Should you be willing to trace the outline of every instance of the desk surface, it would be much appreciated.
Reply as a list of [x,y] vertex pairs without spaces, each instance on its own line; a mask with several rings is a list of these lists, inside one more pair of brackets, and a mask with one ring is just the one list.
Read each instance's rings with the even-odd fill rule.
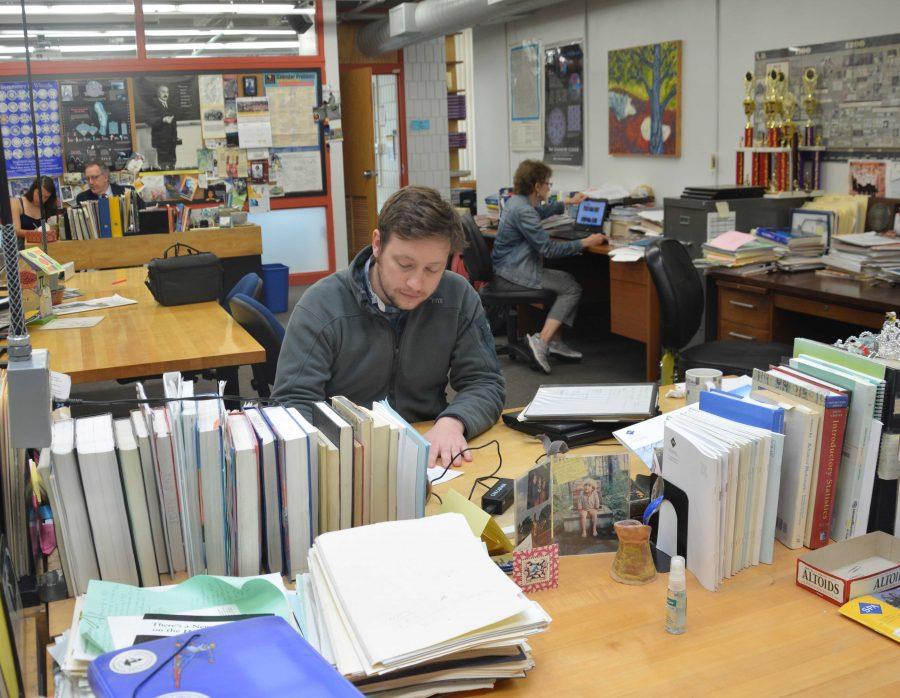
[[138,302],[131,305],[83,313],[70,317],[104,316],[104,320],[90,329],[52,330],[29,327],[33,347],[50,349],[50,362],[53,370],[69,374],[76,383],[155,375],[168,371],[186,371],[258,363],[265,360],[265,350],[215,302],[167,307],[158,304],[145,286],[146,268],[135,268],[80,272],[65,285],[70,288],[77,288],[85,294],[77,300],[109,296],[115,293]]
[[900,305],[900,290],[885,283],[876,285],[855,280],[819,275],[812,271],[790,273],[786,272],[777,272],[747,276],[741,276],[735,272],[723,269],[711,269],[706,273],[714,279],[763,288],[811,299],[825,301],[880,312],[895,309]]
[[[528,696],[645,694],[656,690],[693,695],[718,691],[781,695],[811,689],[828,694],[869,693],[900,688],[896,643],[840,615],[836,606],[794,585],[795,558],[806,549],[791,551],[776,543],[774,564],[747,569],[728,581],[716,593],[705,591],[689,573],[687,632],[677,637],[664,631],[666,587],[665,574],[646,586],[629,586],[616,583],[608,576],[613,554],[562,557],[560,564],[559,588],[532,595],[554,619],[548,631],[530,638],[536,666],[525,680],[499,681],[494,693]],[[514,477],[526,472],[543,449],[537,441],[499,424],[472,442],[476,446],[497,438],[503,446],[503,476]],[[435,486],[438,493],[453,488],[467,496],[475,477],[489,474],[497,464],[494,448],[474,452],[474,462],[463,465],[464,474],[447,484]],[[51,639],[70,626],[74,599],[49,604],[49,629]],[[614,441],[577,450],[592,453],[621,451]],[[683,401],[664,398],[667,388],[660,389],[660,403],[664,412],[681,405]],[[429,515],[439,510],[434,499],[428,505]],[[644,467],[632,457],[632,471],[640,471]]]
[[[774,564],[749,568],[724,583],[718,592],[706,592],[689,572],[687,633],[676,637],[664,631],[666,588],[665,574],[644,587],[616,584],[609,575],[613,554],[561,557],[558,588],[531,595],[553,618],[549,630],[530,639],[537,667],[523,680],[498,682],[495,693],[529,696],[650,694],[660,690],[689,695],[717,691],[780,695],[812,689],[829,694],[859,693],[900,686],[896,643],[840,615],[836,606],[794,585],[795,558],[806,550],[791,551],[776,542]],[[472,442],[476,446],[497,438],[502,443],[504,477],[517,477],[528,470],[542,451],[539,443],[499,424]],[[435,489],[439,494],[451,487],[467,496],[475,477],[490,473],[496,465],[496,451],[492,448],[476,452],[473,463],[461,467],[465,474]],[[615,441],[576,450],[589,453],[622,452]],[[684,403],[663,397],[668,389],[660,388],[661,407],[665,412]],[[632,456],[632,472],[647,470]],[[429,513],[437,511],[437,503],[429,503]]]

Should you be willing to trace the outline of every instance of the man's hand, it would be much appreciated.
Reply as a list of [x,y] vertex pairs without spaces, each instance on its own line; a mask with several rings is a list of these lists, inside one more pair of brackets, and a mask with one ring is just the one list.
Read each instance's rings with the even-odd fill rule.
[[173,122],[174,117],[170,115],[166,116],[162,119],[164,123],[169,124]]
[[461,452],[466,451],[452,463],[455,467],[461,465],[463,460],[470,462],[472,458],[471,453],[465,450],[468,446],[464,434],[464,426],[461,421],[453,417],[443,417],[438,419],[430,430],[423,435],[430,443],[428,468],[436,465],[439,457],[442,466],[446,467],[454,457]]

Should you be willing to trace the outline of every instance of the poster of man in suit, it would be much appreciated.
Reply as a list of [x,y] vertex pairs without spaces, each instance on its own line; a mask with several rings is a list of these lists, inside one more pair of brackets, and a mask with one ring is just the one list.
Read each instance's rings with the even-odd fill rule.
[[200,102],[197,75],[168,75],[164,76],[142,76],[135,79],[135,116],[138,134],[138,151],[143,153],[152,165],[161,170],[196,168],[196,149],[202,147],[202,136],[200,126]]

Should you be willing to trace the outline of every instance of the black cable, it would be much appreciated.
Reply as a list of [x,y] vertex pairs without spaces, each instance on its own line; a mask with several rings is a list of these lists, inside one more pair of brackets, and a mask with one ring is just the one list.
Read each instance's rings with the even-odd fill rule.
[[[489,488],[484,482],[485,480],[498,479],[496,475],[502,467],[502,454],[499,441],[495,439],[479,446],[465,448],[452,457],[448,464],[444,466],[443,471],[438,477],[431,481],[432,486],[444,477],[454,462],[458,458],[467,452],[483,449],[491,445],[496,445],[497,449],[498,463],[492,474],[476,478],[470,491],[468,498],[470,501],[475,488],[479,484],[489,489]],[[442,498],[432,489],[431,494],[443,505]]]

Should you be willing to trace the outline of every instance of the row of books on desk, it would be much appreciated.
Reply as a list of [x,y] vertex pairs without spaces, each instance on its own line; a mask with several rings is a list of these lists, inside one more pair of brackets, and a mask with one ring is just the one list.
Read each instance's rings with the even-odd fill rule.
[[72,594],[84,593],[91,578],[147,586],[159,584],[159,573],[254,575],[262,569],[293,576],[306,570],[308,550],[319,533],[390,520],[418,518],[424,515],[428,443],[384,401],[365,409],[340,396],[315,405],[312,424],[293,408],[271,406],[226,413],[221,399],[195,399],[193,383],[172,372],[164,376],[166,407],[145,407],[115,421],[109,414],[55,422],[49,458],[42,456],[61,544],[63,569]]
[[790,548],[807,547],[813,549],[879,529],[900,534],[898,495],[900,432],[900,362],[859,356],[810,340],[796,339],[793,356],[784,365],[754,372],[749,394],[738,396],[720,391],[701,392],[700,403],[657,418],[662,428],[659,434],[666,499],[672,503],[676,515],[665,525],[661,517],[659,540],[665,553],[685,554],[676,542],[686,540],[687,564],[706,589],[715,590],[723,580],[752,564],[772,561],[773,538]]
[[138,194],[132,189],[128,189],[125,194],[86,201],[75,207],[66,207],[60,216],[62,223],[60,227],[60,240],[85,240],[118,237],[138,231],[140,227],[139,217]]

